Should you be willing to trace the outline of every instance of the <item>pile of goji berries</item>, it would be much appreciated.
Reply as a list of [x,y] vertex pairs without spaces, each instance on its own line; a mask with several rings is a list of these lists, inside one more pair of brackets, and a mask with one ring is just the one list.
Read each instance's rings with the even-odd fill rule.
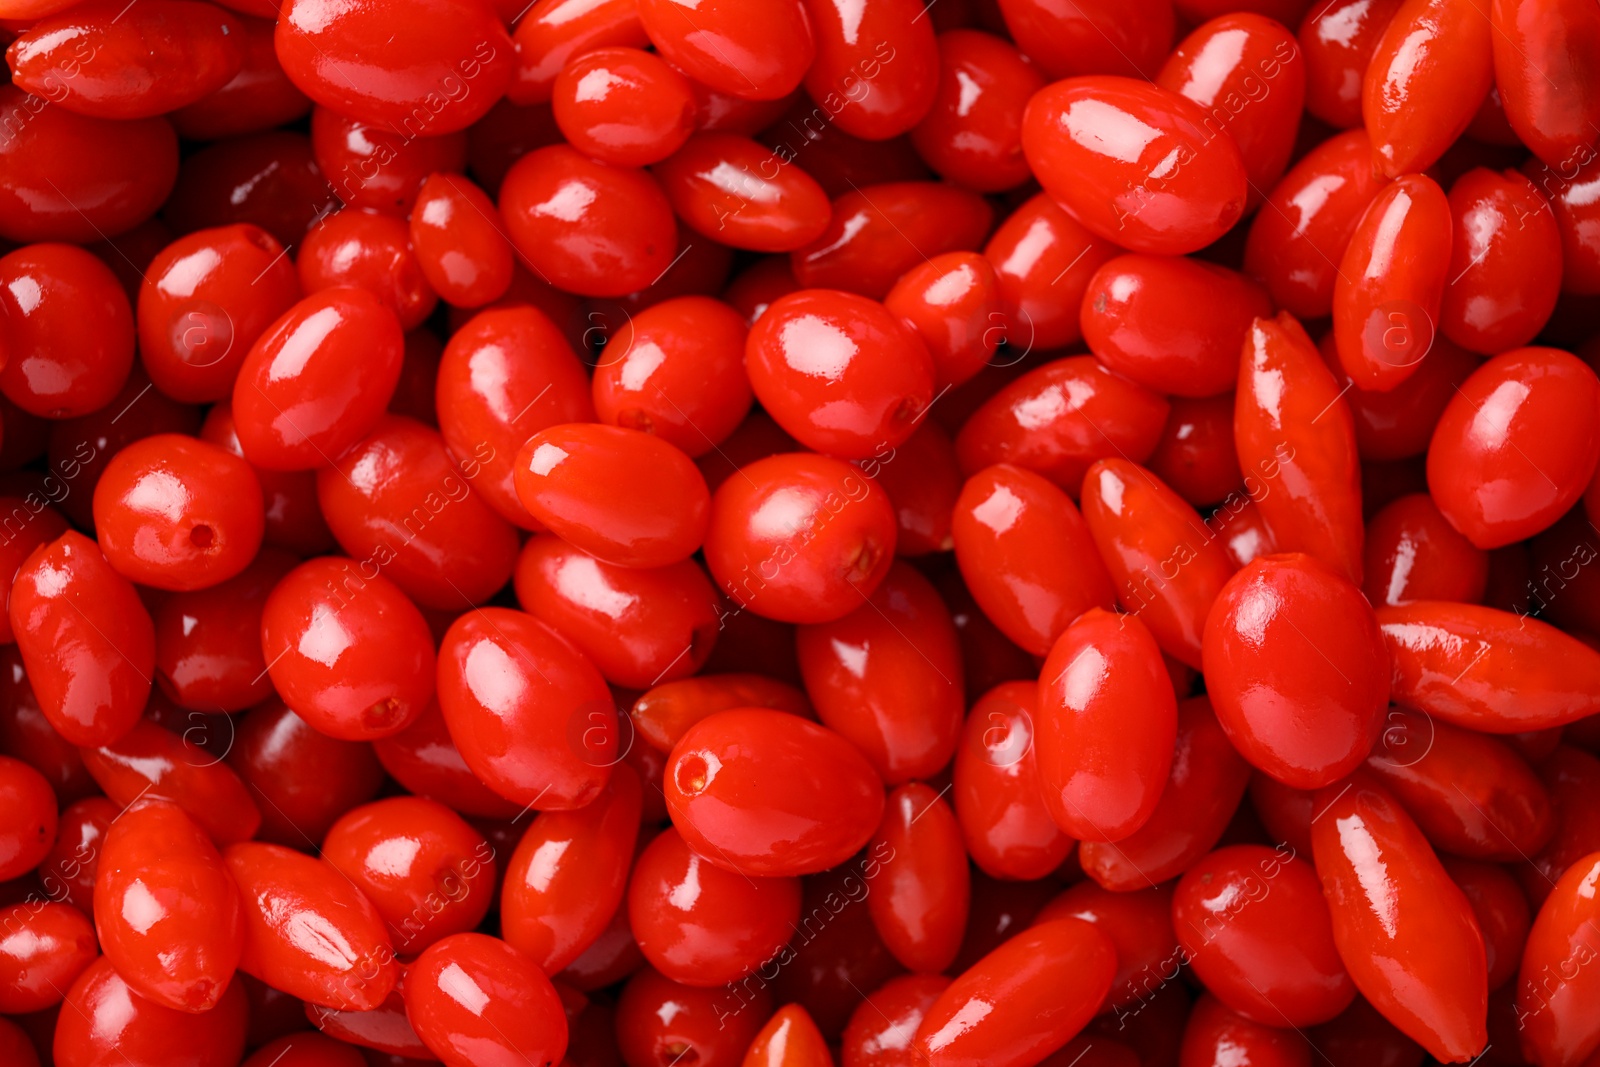
[[0,1067],[1207,1067],[1600,1067],[1600,1],[1553,0],[0,0],[10,84],[0,91]]

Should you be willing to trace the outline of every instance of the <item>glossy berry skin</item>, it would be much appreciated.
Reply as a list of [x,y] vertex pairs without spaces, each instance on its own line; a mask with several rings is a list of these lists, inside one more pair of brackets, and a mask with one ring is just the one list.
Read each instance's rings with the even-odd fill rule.
[[1286,784],[1301,789],[1317,788],[1338,780],[1360,764],[1375,740],[1389,696],[1389,658],[1371,608],[1359,589],[1308,556],[1289,554],[1264,557],[1244,568],[1222,589],[1205,627],[1203,657],[1208,692],[1230,740],[1251,763]]
[[587,52],[608,46],[645,47],[650,41],[640,20],[637,0],[603,0],[599,3],[588,3],[583,0],[536,0],[515,25],[516,67],[506,95],[512,103],[524,106],[550,101],[555,77],[574,59]]
[[1243,482],[1232,434],[1234,396],[1230,392],[1214,397],[1195,399],[1176,398],[1171,402],[1169,415],[1159,443],[1146,462],[1148,469],[1165,483],[1184,501],[1198,509],[1228,501]]
[[143,795],[176,802],[220,846],[251,839],[260,824],[260,812],[236,773],[196,743],[204,734],[182,737],[145,717],[114,743],[83,751],[84,765],[107,796],[124,807]]
[[432,173],[459,173],[465,167],[467,140],[465,132],[438,134],[431,127],[417,131],[408,125],[398,130],[390,124],[363,121],[319,104],[312,111],[310,137],[316,165],[345,207],[403,217],[412,209],[423,181]]
[[1446,336],[1468,350],[1491,356],[1529,343],[1544,326],[1556,304],[1560,287],[1560,232],[1553,213],[1529,180],[1517,171],[1495,172],[1479,167],[1458,178],[1448,194],[1453,226],[1449,272],[1441,308],[1440,329]]
[[155,658],[153,625],[131,582],[115,571],[94,542],[70,530],[34,551],[18,570],[9,601],[10,622],[39,705],[50,724],[70,742],[84,746],[104,745],[124,736],[139,718],[149,693]]
[[764,412],[757,410],[749,413],[714,455],[703,455],[696,460],[713,492],[720,488],[739,470],[758,461],[787,452],[801,452],[800,446]]
[[[92,414],[47,425],[49,429],[44,451],[47,464],[59,480],[46,478],[35,484],[42,492],[32,493],[34,507],[56,498],[61,511],[83,529],[93,526],[93,488],[115,453],[141,438],[161,432],[194,433],[198,412],[194,407],[174,403],[151,387],[150,380],[136,369],[109,404]],[[17,424],[28,417],[13,408],[12,429],[23,437],[26,426]]]
[[879,303],[854,294],[830,290],[806,289],[775,300],[752,328],[746,345],[746,366],[755,396],[774,419],[801,443],[817,451],[844,459],[860,459],[901,444],[914,430],[934,396],[934,365],[920,338]]
[[653,169],[679,218],[697,233],[731,247],[771,253],[787,252],[809,245],[828,228],[831,206],[823,187],[791,159],[784,159],[756,141],[726,133],[699,132]]
[[837,621],[801,626],[796,633],[796,649],[807,692],[822,722],[852,743],[890,785],[933,776],[948,763],[955,749],[963,715],[962,663],[956,632],[946,607],[931,583],[905,563],[896,563],[865,603]]
[[557,976],[566,985],[586,991],[593,991],[614,985],[641,971],[650,970],[633,939],[627,920],[626,908],[615,908],[610,920],[594,943]]
[[1043,657],[1071,622],[1090,607],[1112,608],[1114,604],[1114,586],[1099,560],[1090,531],[1068,496],[1040,475],[1002,463],[982,470],[968,479],[957,502],[951,525],[957,562],[973,596],[985,614],[1008,638],[1032,654]]
[[741,1067],[743,1055],[772,1012],[772,995],[765,986],[758,986],[740,1010],[731,1010],[725,990],[697,988],[676,983],[647,966],[631,977],[618,999],[616,1027],[619,1047],[629,1067],[669,1067],[675,1059],[694,1057],[694,1062],[709,1067]]
[[183,1064],[192,1067],[235,1067],[244,1053],[249,1006],[241,983],[231,983],[214,1009],[198,1014],[175,1011],[137,994],[104,956],[88,966],[66,992],[65,1003],[57,1023],[52,1046],[54,1062],[65,1067],[125,1067],[129,1064]]
[[442,300],[455,307],[476,308],[499,299],[511,285],[514,263],[512,250],[496,207],[487,194],[472,181],[459,175],[441,173],[428,176],[418,191],[409,223],[409,236],[416,263],[428,285]]
[[305,136],[285,131],[266,131],[223,144],[208,146],[186,160],[163,217],[167,224],[185,232],[246,222],[260,226],[286,247],[297,243],[323,207],[333,207],[327,191],[327,179],[321,175]]
[[1039,774],[1045,803],[1058,826],[1078,840],[1115,841],[1134,833],[1153,813],[1170,770],[1176,726],[1176,701],[1155,640],[1140,619],[1091,608],[1069,625],[1053,645],[1040,673],[1038,713],[1036,717]]
[[45,1010],[59,1003],[69,985],[97,958],[98,948],[90,919],[72,905],[45,900],[29,900],[0,909],[0,997],[0,1009],[10,1016]]
[[60,811],[54,844],[36,869],[41,883],[52,900],[69,904],[87,916],[92,912],[92,900],[100,846],[110,822],[120,813],[121,808],[101,795],[76,800]]
[[637,167],[659,162],[678,149],[694,130],[694,96],[687,79],[664,60],[640,49],[611,47],[589,51],[561,70],[553,85],[552,107],[555,121],[569,143],[592,159],[619,166]]
[[1330,916],[1311,858],[1297,856],[1285,846],[1236,845],[1216,850],[1187,871],[1178,884],[1172,903],[1173,926],[1187,959],[1207,989],[1231,1009],[1266,1025],[1303,1027],[1329,1021],[1345,1010],[1357,993],[1335,947]]
[[827,1035],[840,1034],[860,994],[853,989],[876,988],[901,971],[876,933],[868,909],[859,897],[866,878],[875,876],[879,861],[865,853],[852,865],[807,880],[803,913],[815,917],[817,906],[842,906],[838,922],[830,923],[828,931],[810,944],[796,945],[794,966],[786,967],[773,989],[774,999],[801,1002]]
[[1550,203],[1561,231],[1563,250],[1563,291],[1586,294],[1600,293],[1600,250],[1592,234],[1595,207],[1586,196],[1600,167],[1600,155],[1592,147],[1575,150],[1574,155],[1557,166],[1541,165],[1530,159],[1522,169]]
[[856,11],[836,0],[804,0],[816,46],[816,55],[803,79],[807,93],[830,113],[842,132],[867,141],[884,140],[909,131],[925,116],[933,102],[939,78],[939,57],[932,23],[913,0],[887,0]]
[[1333,296],[1334,329],[1341,364],[1360,389],[1387,392],[1414,373],[1433,345],[1443,292],[1450,275],[1451,207],[1439,185],[1425,175],[1407,174],[1382,190],[1372,201],[1355,230],[1341,262]]
[[264,526],[261,486],[248,463],[220,447],[183,434],[157,434],[128,445],[111,458],[94,489],[95,527],[101,549],[117,571],[145,586],[178,591],[206,588],[236,576],[248,566],[260,547]]
[[358,441],[332,465],[317,472],[317,495],[321,510],[341,547],[364,573],[378,569],[420,607],[457,610],[485,601],[506,584],[515,563],[516,537],[511,525],[496,515],[472,489],[484,469],[483,457],[494,457],[492,446],[480,441],[475,452],[454,456],[439,433],[413,419],[383,414],[370,434]]
[[660,568],[643,569],[624,567],[598,560],[552,535],[536,535],[523,546],[514,576],[517,598],[523,609],[549,625],[588,656],[609,682],[638,689],[685,677],[701,669],[712,650],[719,632],[719,597],[700,564],[689,558]]
[[491,845],[458,815],[438,802],[417,797],[398,796],[355,807],[334,823],[322,844],[321,857],[348,878],[380,914],[397,953],[409,956],[444,937],[476,928],[489,908],[494,889],[496,866]]
[[452,453],[459,457],[472,456],[483,468],[473,487],[500,515],[526,530],[539,527],[515,493],[513,470],[517,451],[533,433],[556,424],[592,421],[595,416],[585,369],[557,324],[536,307],[516,306],[484,310],[453,334],[441,358],[435,390],[440,429]]
[[1531,347],[1506,352],[1480,366],[1459,388],[1437,423],[1428,452],[1428,489],[1446,518],[1477,547],[1490,550],[1530,536],[1550,526],[1576,502],[1587,486],[1600,456],[1600,429],[1593,414],[1600,409],[1600,379],[1580,359],[1558,349]]
[[163,597],[152,612],[156,645],[156,684],[179,707],[204,713],[241,711],[273,695],[261,650],[260,627],[262,609],[272,588],[297,564],[294,555],[270,547],[259,553],[247,568],[232,579],[206,589]]
[[1509,1002],[1508,992],[1512,989],[1532,921],[1527,897],[1513,876],[1501,865],[1456,859],[1447,856],[1440,859],[1447,871],[1470,901],[1485,942],[1488,983],[1492,994],[1503,1003]]
[[523,612],[491,607],[465,613],[452,624],[440,644],[438,676],[439,703],[451,735],[472,772],[500,796],[538,810],[567,810],[584,806],[600,794],[617,756],[616,708],[597,668],[547,626]]
[[1001,314],[998,280],[990,262],[977,253],[960,251],[941,254],[904,274],[883,300],[885,308],[909,323],[927,348],[933,361],[936,386],[959,385],[981,372],[991,359],[1003,332],[995,328]]
[[1311,826],[1316,866],[1332,917],[1334,942],[1359,991],[1393,1023],[1442,1062],[1466,1062],[1484,1047],[1487,988],[1483,939],[1467,899],[1449,877],[1419,829],[1390,793],[1361,773],[1348,782],[1323,788],[1313,802],[1320,813]]
[[1355,583],[1361,580],[1363,536],[1359,464],[1352,418],[1330,373],[1302,328],[1292,317],[1282,313],[1275,319],[1258,319],[1248,334],[1242,355],[1233,434],[1242,470],[1261,479],[1267,488],[1255,499],[1280,551],[1301,551],[1315,557]]
[[368,1011],[347,1011],[293,1000],[295,1026],[303,1020],[310,1023],[323,1033],[351,1046],[357,1045],[373,1050],[374,1059],[383,1064],[401,1063],[405,1060],[424,1058],[431,1062],[432,1053],[417,1035],[406,1017],[403,995],[397,987],[378,1007]]
[[981,192],[999,192],[1022,184],[1030,177],[1020,141],[1021,117],[1028,99],[1044,85],[1044,78],[1015,45],[991,34],[963,28],[940,34],[936,41],[939,54],[939,83],[930,109],[909,135],[918,155],[943,178]]
[[790,1004],[779,1009],[768,1021],[752,1042],[743,1060],[742,1067],[832,1067],[833,1061],[826,1040],[803,1006]]
[[954,545],[950,532],[952,511],[963,482],[952,442],[937,422],[925,420],[916,432],[881,462],[875,458],[862,461],[857,465],[881,484],[894,509],[897,525],[896,550],[900,557],[909,558],[947,551]]
[[5,193],[0,194],[0,236],[13,241],[97,241],[105,233],[126,231],[154,214],[172,189],[178,170],[177,138],[169,123],[156,119],[121,121],[96,119],[49,106],[49,98],[30,95],[11,85],[0,89],[0,110],[27,121],[0,149],[8,177]]
[[654,838],[640,854],[630,878],[626,905],[633,935],[649,963],[668,978],[695,986],[721,986],[735,981],[771,960],[788,943],[800,914],[801,888],[798,877],[752,878],[712,865],[692,852],[676,830],[669,828]]
[[[8,599],[18,569],[36,548],[53,541],[68,529],[67,520],[54,508],[47,506],[40,500],[5,496],[0,498],[0,513],[7,517],[6,538],[0,541],[0,598]],[[11,644],[15,641],[8,614],[0,611],[0,643]]]
[[[462,814],[484,818],[510,820],[522,810],[522,806],[495,794],[474,775],[454,743],[436,701],[404,731],[372,743],[371,750],[381,764],[378,778],[385,771],[410,792],[441,801]],[[326,820],[328,826],[345,809],[341,809]]]
[[749,411],[753,395],[743,366],[747,327],[739,314],[722,301],[700,296],[684,296],[658,303],[628,318],[603,349],[592,380],[593,407],[599,422],[652,433],[694,458],[712,450],[734,432]]
[[[1264,205],[1252,221],[1245,248],[1244,269],[1266,287],[1276,305],[1303,320],[1327,316],[1331,310],[1340,261],[1367,207],[1388,182],[1373,168],[1371,141],[1364,130],[1356,129],[1331,137],[1307,152],[1268,193]],[[1359,0],[1371,6],[1378,0]]]
[[182,0],[161,0],[134,10],[122,10],[111,0],[93,0],[37,22],[6,49],[14,85],[80,114],[107,119],[141,119],[160,115],[204,98],[230,81],[243,65],[241,20],[216,6]]
[[303,118],[311,107],[311,101],[290,82],[277,61],[274,45],[274,24],[269,18],[239,17],[242,63],[237,74],[217,90],[170,114],[170,120],[182,137],[192,140],[213,140],[235,135],[257,133]]
[[1229,1008],[1214,996],[1203,994],[1195,1004],[1184,1027],[1177,1062],[1180,1067],[1222,1067],[1226,1063],[1242,1061],[1256,1067],[1307,1067],[1313,1062],[1312,1049],[1304,1037],[1291,1031],[1254,1022]]
[[245,358],[233,390],[232,411],[242,452],[252,465],[269,470],[306,470],[329,463],[369,431],[381,416],[397,384],[403,356],[403,334],[393,311],[366,290],[340,286],[308,296],[291,307],[259,337]]
[[1095,1014],[1111,985],[1116,959],[1110,939],[1092,925],[1076,919],[1062,919],[1037,925],[1004,942],[958,977],[929,1008],[915,1038],[921,1061],[932,1067],[976,1067],[982,1063],[999,1067],[1021,1067],[1034,1063],[1078,1033]]
[[1390,177],[1422,171],[1433,164],[1469,125],[1494,80],[1489,11],[1467,0],[1404,0],[1383,32],[1364,75],[1362,86],[1362,118],[1373,139],[1375,165]]
[[[1600,53],[1600,17],[1586,5],[1548,0],[1503,0],[1492,5],[1494,79],[1503,103],[1507,120],[1521,141],[1546,163],[1560,167],[1593,142],[1593,125],[1600,121],[1600,67],[1595,62]],[[1540,72],[1547,72],[1559,90],[1546,81]]]
[[1490,733],[1517,733],[1568,724],[1593,712],[1587,695],[1600,680],[1600,653],[1575,637],[1530,616],[1482,606],[1434,601],[1422,601],[1380,609],[1377,617],[1393,664],[1393,700],[1464,728]]
[[[464,4],[432,2],[401,8],[381,0],[355,5],[337,5],[325,0],[285,0],[279,15],[275,43],[279,62],[296,86],[321,105],[360,120],[406,130],[409,134],[437,136],[463,129],[482,117],[502,94],[511,76],[514,59],[511,38],[489,5],[478,0]],[[367,69],[367,57],[378,54],[385,58],[381,76],[351,79],[344,71]]]
[[1111,892],[1088,880],[1078,882],[1051,900],[1034,916],[1031,925],[1036,926],[1063,919],[1076,919],[1094,925],[1111,940],[1118,962],[1107,998],[1100,1008],[1103,1015],[1142,1001],[1165,980],[1162,973],[1181,957],[1173,931],[1171,886],[1151,886],[1132,892]]
[[1209,128],[1220,128],[1238,148],[1247,174],[1252,205],[1258,203],[1283,174],[1292,153],[1305,95],[1306,65],[1293,33],[1280,22],[1252,11],[1235,11],[1206,21],[1177,45],[1155,78],[1155,84],[1193,101],[1208,111]]
[[373,799],[382,784],[384,769],[367,743],[339,741],[314,729],[279,700],[269,699],[241,716],[233,727],[233,744],[225,756],[263,812],[258,838],[271,843],[303,846],[320,841],[334,821],[348,809]]
[[796,88],[814,56],[813,36],[800,0],[781,0],[757,12],[726,0],[694,7],[692,15],[673,0],[645,0],[637,5],[639,22],[660,54],[689,77],[716,90],[741,98],[772,101],[786,96]]
[[1211,606],[1235,569],[1222,546],[1196,512],[1149,471],[1120,459],[1099,460],[1086,474],[1082,496],[1083,516],[1098,552],[1119,591],[1121,606],[1146,625],[1163,652],[1194,668],[1200,668],[1203,631]]
[[308,230],[297,251],[297,271],[303,290],[308,296],[338,285],[366,290],[381,300],[396,316],[403,330],[414,330],[426,320],[439,300],[431,289],[410,244],[409,229],[404,221],[385,214],[356,210],[341,210],[318,220]]
[[0,748],[32,767],[45,777],[59,804],[65,806],[93,794],[95,790],[76,747],[59,734],[44,715],[30,684],[20,655],[14,646],[0,651]]
[[140,361],[159,390],[185,403],[216,401],[229,396],[243,360],[260,334],[299,299],[301,293],[294,266],[276,239],[258,226],[240,224],[188,233],[164,247],[146,269],[138,295],[137,320]]
[[1481,601],[1488,582],[1490,558],[1451,526],[1426,493],[1405,495],[1382,508],[1369,522],[1366,541],[1364,591],[1373,605],[1394,605],[1416,600],[1440,600],[1473,603]]
[[[1132,79],[1104,75],[1069,79],[1046,87],[1031,99],[1023,119],[1023,148],[1032,169],[1052,198],[1094,234],[1135,252],[1182,255],[1210,244],[1242,217],[1247,195],[1247,173],[1238,149],[1230,138],[1210,136],[1206,110],[1177,93]],[[1110,148],[1126,138],[1141,147],[1122,157]]]
[[[654,282],[670,267],[676,252],[676,231],[670,203],[653,177],[641,171],[611,166],[585,158],[570,146],[552,145],[526,154],[510,169],[500,189],[499,206],[511,242],[539,277],[569,292],[585,296],[614,297],[640,290]],[[551,202],[574,205],[558,214],[540,207]]]
[[854,1067],[909,1067],[918,1062],[912,1044],[916,1031],[930,1006],[951,983],[951,979],[942,975],[904,975],[890,980],[862,1000],[852,1014],[841,1038],[841,1059]]
[[1387,393],[1365,392],[1354,387],[1338,360],[1334,336],[1329,332],[1317,347],[1340,389],[1350,385],[1344,396],[1354,424],[1357,445],[1362,461],[1383,461],[1408,459],[1426,452],[1437,418],[1456,394],[1456,389],[1480,365],[1478,359],[1443,336],[1435,336],[1432,351],[1415,373]]
[[[306,1002],[344,1010],[364,1011],[376,1008],[393,989],[399,977],[399,967],[381,916],[358,888],[328,862],[277,845],[249,841],[227,847],[222,854],[243,901],[244,946],[239,969]],[[307,937],[306,930],[320,931],[315,938]]]
[[[320,512],[316,497],[316,476],[311,470],[269,471],[256,468],[255,473],[262,489],[264,526],[263,541],[266,545],[304,555],[313,555],[332,550],[336,545]],[[212,406],[200,428],[200,438],[243,458],[229,401],[222,400]]]
[[892,564],[896,537],[896,519],[887,495],[875,482],[841,461],[808,453],[784,453],[751,462],[719,487],[713,499],[705,549],[707,566],[725,594],[759,616],[786,622],[826,624],[858,608],[883,580]]
[[7,400],[33,415],[58,419],[86,415],[106,405],[118,393],[132,366],[134,336],[130,303],[114,274],[91,253],[65,244],[35,244],[0,257],[0,307],[5,314],[6,361],[0,367],[0,390]]
[[1042,192],[1021,205],[997,226],[982,252],[995,268],[1001,303],[1001,316],[992,323],[1005,327],[1005,338],[1012,344],[1050,350],[1080,340],[1078,303],[1096,269],[1121,251],[1115,244],[1092,233]]
[[1229,742],[1206,697],[1199,696],[1178,702],[1178,735],[1173,745],[1173,768],[1154,810],[1139,829],[1119,841],[1082,841],[1078,847],[1078,862],[1088,876],[1113,893],[1130,893],[1185,871],[1219,842],[1250,779],[1250,767]]
[[460,933],[434,943],[408,968],[405,988],[406,1014],[426,1045],[450,1067],[507,1067],[530,1063],[559,1063],[567,1047],[568,1030],[560,1000],[549,980],[532,961],[499,939],[476,933]]
[[628,766],[617,766],[597,799],[573,811],[544,811],[535,818],[504,865],[505,875],[500,903],[502,936],[549,975],[563,971],[603,937],[615,913],[627,918],[625,893],[640,825],[641,787],[638,775]]
[[[837,733],[792,715],[761,709],[735,709],[714,714],[691,727],[671,752],[665,776],[665,796],[673,824],[691,849],[715,865],[747,876],[776,877],[816,872],[839,864],[866,843],[879,825],[884,807],[882,785],[868,762]],[[804,776],[784,774],[783,767],[807,766],[815,771]]]
[[[514,476],[518,497],[535,518],[571,544],[601,559],[626,567],[661,567],[682,561],[698,548],[706,535],[710,499],[701,473],[681,450],[647,433],[621,427],[574,423],[550,427],[532,436],[519,452]],[[604,485],[603,497],[595,490]]]
[[1330,4],[1312,7],[1300,24],[1297,35],[1307,65],[1306,109],[1309,114],[1334,127],[1344,129],[1362,126],[1362,93],[1364,76],[1387,26],[1403,0],[1335,0]]
[[892,181],[851,189],[835,198],[827,227],[813,243],[791,253],[791,268],[801,287],[842,290],[881,300],[904,273],[936,255],[958,250],[977,250],[994,223],[994,211],[983,196],[948,184],[926,181]]
[[1456,856],[1510,862],[1539,853],[1556,829],[1550,795],[1526,762],[1505,742],[1398,707],[1389,711],[1380,743],[1366,761],[1367,771],[1399,799],[1433,845]]
[[1156,392],[1200,398],[1230,391],[1237,381],[1240,348],[1253,319],[1271,314],[1271,302],[1264,290],[1246,277],[1224,268],[1176,256],[1129,255],[1110,260],[1095,273],[1083,298],[1081,320],[1085,342],[1106,367]]
[[1101,3],[1089,5],[1057,5],[1044,0],[1005,0],[1000,5],[1005,24],[1026,55],[1051,78],[1065,78],[1082,74],[1114,74],[1129,77],[1153,77],[1173,42],[1175,16],[1171,3],[1147,0],[1127,8]]
[[434,695],[434,644],[424,617],[397,586],[371,565],[325,556],[302,564],[283,577],[267,598],[261,615],[260,645],[275,689],[298,715],[327,736],[350,741],[369,740],[401,731],[420,714]]
[[967,923],[970,894],[970,875],[960,827],[950,806],[936,789],[916,781],[890,791],[882,822],[868,851],[881,865],[869,881],[868,908],[879,936],[900,963],[916,973],[936,974],[949,969],[961,947]]
[[121,977],[139,994],[163,1006],[191,1014],[215,1009],[229,986],[242,951],[244,932],[239,894],[218,850],[200,827],[177,805],[165,800],[141,799],[121,814],[107,829],[97,869],[94,912],[100,944]]
[[1591,854],[1576,861],[1561,875],[1536,916],[1527,938],[1516,988],[1516,1016],[1528,1057],[1539,1064],[1580,1064],[1600,1043],[1600,1032],[1591,1013],[1582,1007],[1594,996],[1594,976],[1584,964],[1593,959],[1598,945],[1594,932],[1595,912],[1592,890],[1600,863],[1600,855]]
[[978,867],[992,877],[1025,880],[1040,879],[1058,867],[1072,849],[1072,839],[1055,824],[1041,794],[1035,738],[1038,692],[1032,680],[1001,683],[975,702],[966,720],[952,770],[954,784],[951,798],[967,852]]
[[1041,474],[1072,495],[1079,491],[1088,468],[1097,460],[1116,455],[1136,463],[1144,463],[1159,442],[1170,408],[1163,397],[1113,372],[1093,357],[1074,356],[1049,361],[1017,378],[999,390],[965,421],[956,439],[958,459],[964,472],[970,475],[991,464],[1012,464]]
[[758,707],[786,712],[815,720],[815,714],[804,692],[797,688],[764,675],[736,673],[732,674],[705,674],[653,687],[635,700],[629,714],[635,728],[648,744],[663,753],[668,752],[691,726],[715,712],[741,707]]
[[0,790],[6,803],[4,820],[0,827],[0,880],[9,880],[23,875],[37,867],[49,851],[55,839],[58,822],[54,793],[45,777],[27,763],[9,756],[0,757]]

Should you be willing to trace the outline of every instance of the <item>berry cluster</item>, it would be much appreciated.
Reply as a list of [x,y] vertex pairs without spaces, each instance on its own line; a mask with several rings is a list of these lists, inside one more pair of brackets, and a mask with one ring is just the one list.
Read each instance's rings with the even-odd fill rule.
[[0,568],[0,1067],[1423,1067],[1600,1067],[1600,2],[1541,0],[0,0]]

